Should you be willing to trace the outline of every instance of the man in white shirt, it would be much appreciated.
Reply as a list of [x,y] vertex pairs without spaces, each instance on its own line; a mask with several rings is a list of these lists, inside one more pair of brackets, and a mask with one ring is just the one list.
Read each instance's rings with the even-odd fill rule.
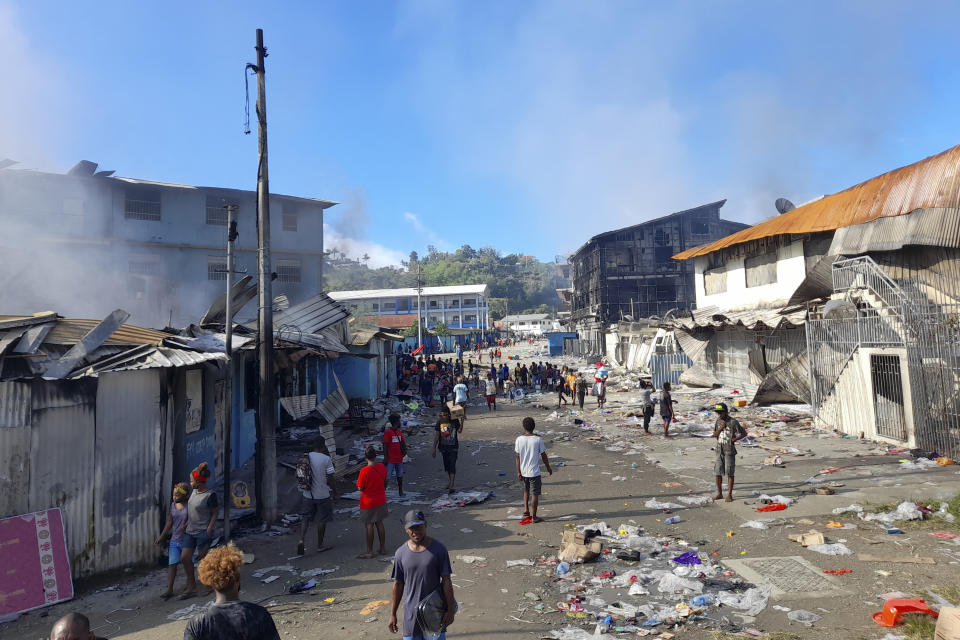
[[537,516],[538,503],[542,487],[540,464],[541,459],[549,474],[553,474],[542,438],[538,435],[534,434],[535,422],[532,417],[525,417],[522,423],[524,433],[516,438],[515,446],[517,478],[524,484],[524,509],[522,524],[537,523],[543,520]]
[[323,545],[326,525],[333,520],[333,500],[337,499],[334,481],[335,469],[323,439],[318,439],[309,455],[310,464],[312,472],[312,485],[310,491],[301,489],[302,499],[300,540],[297,549],[297,554],[302,556],[305,552],[304,542],[309,525],[311,521],[317,523],[318,545],[318,553],[331,549]]
[[462,377],[457,379],[457,384],[453,387],[454,399],[455,403],[463,408],[463,416],[461,419],[461,423],[465,422],[466,416],[466,409],[468,397],[468,388]]

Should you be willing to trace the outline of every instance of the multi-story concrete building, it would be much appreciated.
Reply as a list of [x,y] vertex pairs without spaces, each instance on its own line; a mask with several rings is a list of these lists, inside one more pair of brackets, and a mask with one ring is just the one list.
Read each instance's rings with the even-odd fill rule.
[[[0,168],[0,245],[4,258],[0,267],[0,292],[9,311],[26,313],[44,308],[75,317],[102,317],[117,307],[131,312],[131,322],[147,327],[181,326],[198,321],[213,299],[225,290],[226,213],[222,205],[236,203],[239,237],[235,244],[235,270],[257,276],[256,191],[172,184],[111,176],[112,172],[97,172],[95,163],[83,161],[64,174]],[[272,194],[270,200],[273,285],[274,296],[285,294],[293,304],[307,299],[322,291],[323,211],[337,203],[329,201]],[[250,305],[237,316],[242,321],[256,316],[255,305]]]
[[634,320],[654,316],[662,316],[672,309],[692,308],[696,301],[693,265],[672,260],[672,256],[685,249],[713,241],[748,227],[742,224],[721,219],[718,212],[726,201],[721,200],[628,227],[603,233],[593,237],[570,256],[572,285],[570,323],[580,333],[581,339],[599,342],[603,326],[629,317]]
[[[489,328],[488,286],[484,284],[452,286],[423,287],[420,302],[424,326],[430,328],[441,322],[452,328]],[[408,316],[417,317],[417,290],[413,288],[362,290],[329,292],[328,296],[347,307],[355,316]]]
[[548,314],[545,313],[541,314],[529,314],[509,315],[502,318],[499,322],[506,328],[523,336],[540,336],[547,332],[559,329],[559,324],[554,320],[550,319]]

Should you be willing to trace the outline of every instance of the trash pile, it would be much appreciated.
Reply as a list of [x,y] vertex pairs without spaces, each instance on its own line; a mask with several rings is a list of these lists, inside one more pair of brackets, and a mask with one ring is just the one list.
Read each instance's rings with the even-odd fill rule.
[[[555,557],[509,561],[508,566],[539,566],[547,569],[557,600],[555,608],[564,614],[563,626],[550,632],[553,637],[572,640],[604,633],[623,633],[672,639],[671,630],[690,624],[734,633],[743,630],[747,621],[739,616],[755,616],[766,608],[770,592],[770,587],[753,585],[722,566],[695,543],[676,538],[650,536],[640,527],[623,523],[614,528],[604,522],[597,522],[564,530],[559,554]],[[548,605],[537,605],[539,611],[549,610]]]

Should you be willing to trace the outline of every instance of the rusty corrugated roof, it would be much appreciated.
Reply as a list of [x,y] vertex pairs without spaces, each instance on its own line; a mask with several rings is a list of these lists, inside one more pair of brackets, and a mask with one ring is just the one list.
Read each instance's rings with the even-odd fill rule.
[[751,241],[780,235],[803,234],[830,231],[887,217],[894,217],[929,208],[958,208],[960,201],[960,145],[910,165],[893,170],[837,193],[799,207],[789,212],[711,243],[675,254],[674,259],[683,260],[711,253],[724,248]]
[[[146,345],[159,346],[164,339],[173,335],[161,331],[123,324],[103,343],[109,345]],[[56,344],[75,344],[92,329],[99,324],[100,320],[86,319],[59,319],[44,341]]]

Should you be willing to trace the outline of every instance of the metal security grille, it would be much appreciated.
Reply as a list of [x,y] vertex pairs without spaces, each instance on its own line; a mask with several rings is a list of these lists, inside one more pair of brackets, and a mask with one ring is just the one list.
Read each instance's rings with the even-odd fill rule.
[[[301,266],[299,262],[295,261],[278,261],[276,267],[277,281],[283,283],[297,283],[301,282]],[[382,304],[383,310],[393,310],[396,304],[391,302]]]
[[216,205],[217,206],[206,205],[206,224],[208,225],[227,226],[227,212],[222,206]]
[[903,384],[901,372],[900,357],[895,355],[871,355],[870,359],[871,379],[874,401],[876,425],[878,435],[903,441],[907,439],[904,406]]
[[[846,296],[839,312],[831,313],[822,305],[810,307],[807,326],[808,352],[812,402],[819,419],[829,424],[853,425],[872,409],[875,414],[877,435],[899,440],[909,440],[907,415],[912,415],[915,440],[918,447],[953,456],[960,455],[960,308],[957,282],[936,282],[929,270],[912,272],[916,277],[894,280],[869,256],[834,262],[833,290]],[[855,363],[862,348],[896,351],[897,355],[871,354],[869,389],[864,389],[855,375],[844,375]],[[909,381],[909,393],[904,391],[904,381]]]
[[147,200],[129,199],[125,200],[125,218],[132,219],[155,221],[161,220],[161,205],[159,199],[155,200]]
[[226,259],[213,259],[208,261],[208,280],[215,281],[226,280],[227,270]]

